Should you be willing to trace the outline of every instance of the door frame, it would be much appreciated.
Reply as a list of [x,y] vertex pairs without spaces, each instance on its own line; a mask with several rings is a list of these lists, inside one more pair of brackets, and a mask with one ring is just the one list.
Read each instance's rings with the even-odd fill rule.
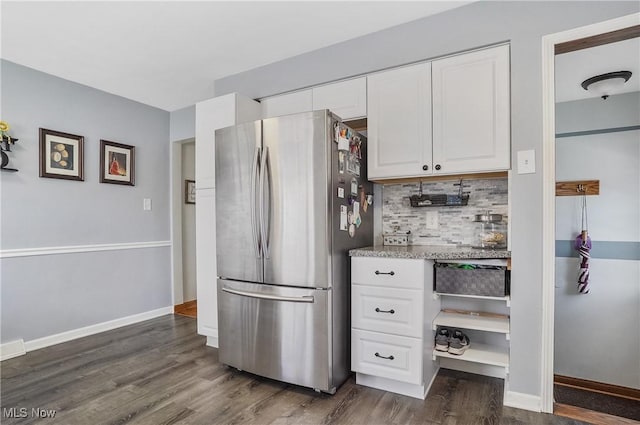
[[569,30],[547,35],[542,38],[542,85],[543,119],[543,143],[542,147],[543,165],[543,218],[542,229],[543,233],[542,296],[541,394],[541,407],[543,412],[553,413],[554,351],[555,268],[555,132],[555,48],[557,44],[602,34],[638,25],[640,21],[640,12],[629,15]]
[[171,292],[172,306],[184,303],[183,263],[182,209],[183,198],[182,193],[183,188],[182,175],[182,145],[189,143],[195,143],[195,137],[171,142],[170,153],[171,172],[170,183],[170,211],[171,233]]

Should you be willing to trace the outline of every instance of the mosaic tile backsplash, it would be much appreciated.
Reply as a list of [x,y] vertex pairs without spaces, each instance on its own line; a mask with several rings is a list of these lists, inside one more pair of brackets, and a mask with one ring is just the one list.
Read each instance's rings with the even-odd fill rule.
[[[382,191],[383,204],[382,209],[382,227],[383,233],[393,233],[398,225],[401,231],[410,230],[409,245],[473,245],[478,229],[478,224],[473,221],[475,215],[487,212],[504,215],[505,224],[508,219],[508,178],[494,179],[463,180],[464,191],[469,193],[469,201],[467,206],[411,207],[409,196],[419,194],[419,183],[412,183],[383,186]],[[422,183],[422,193],[427,194],[458,194],[459,186],[455,186],[456,181]],[[439,226],[437,230],[427,229],[426,216],[428,211],[438,211]]]

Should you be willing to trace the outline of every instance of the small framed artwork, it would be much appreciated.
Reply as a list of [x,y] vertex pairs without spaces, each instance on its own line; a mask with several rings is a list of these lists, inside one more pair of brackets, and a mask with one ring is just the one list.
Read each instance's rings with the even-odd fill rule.
[[100,183],[107,183],[135,186],[135,147],[133,146],[104,140],[100,140]]
[[84,181],[84,137],[82,136],[40,128],[39,130],[40,146],[40,177]]
[[196,198],[196,188],[195,181],[191,180],[185,180],[185,204],[195,204]]

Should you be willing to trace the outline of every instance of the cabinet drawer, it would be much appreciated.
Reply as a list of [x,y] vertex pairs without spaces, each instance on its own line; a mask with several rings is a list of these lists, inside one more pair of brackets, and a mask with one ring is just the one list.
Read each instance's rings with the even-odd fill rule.
[[356,284],[382,286],[397,288],[423,289],[425,280],[425,261],[412,259],[398,259],[371,257],[352,257],[352,283]]
[[422,343],[420,339],[385,334],[360,330],[352,329],[352,347],[351,362],[353,371],[366,374],[414,384],[422,384]]
[[423,292],[415,289],[394,289],[353,284],[352,289],[352,326],[357,329],[381,332],[413,337],[420,338],[422,334],[423,310]]

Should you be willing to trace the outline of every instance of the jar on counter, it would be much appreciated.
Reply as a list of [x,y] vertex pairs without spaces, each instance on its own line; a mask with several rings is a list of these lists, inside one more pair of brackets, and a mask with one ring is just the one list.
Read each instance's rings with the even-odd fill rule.
[[478,223],[476,240],[473,247],[480,249],[506,249],[507,245],[507,226],[501,214],[493,214],[488,211],[486,213],[475,215],[474,222]]

